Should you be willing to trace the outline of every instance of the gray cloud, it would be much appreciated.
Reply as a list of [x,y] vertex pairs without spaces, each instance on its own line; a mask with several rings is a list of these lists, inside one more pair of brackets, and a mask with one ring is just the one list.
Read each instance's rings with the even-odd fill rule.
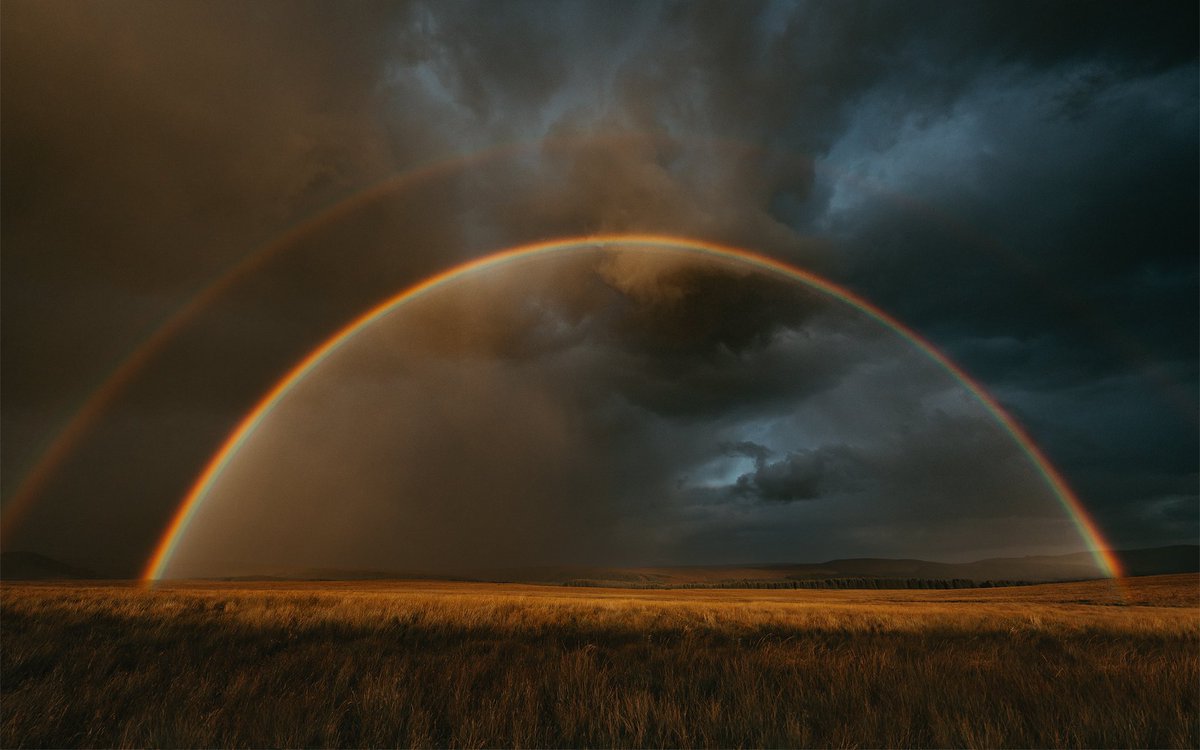
[[843,490],[856,484],[855,477],[861,475],[861,467],[853,452],[845,446],[823,446],[816,449],[788,453],[783,459],[771,462],[756,458],[756,470],[739,476],[735,487],[737,492],[769,501],[786,502],[818,499],[833,491]]

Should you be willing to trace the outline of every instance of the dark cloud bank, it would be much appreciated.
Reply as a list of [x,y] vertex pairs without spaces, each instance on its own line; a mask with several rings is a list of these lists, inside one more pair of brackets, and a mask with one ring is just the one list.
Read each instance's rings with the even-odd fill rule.
[[[219,298],[144,369],[58,472],[7,547],[32,549],[121,574],[136,571],[177,502],[225,434],[286,369],[357,312],[418,279],[487,250],[560,235],[648,230],[730,242],[793,262],[850,287],[917,329],[982,381],[1045,448],[1118,547],[1197,541],[1197,185],[1197,21],[1194,3],[314,3],[55,3],[16,1],[0,8],[3,474],[4,501],[79,404],[160,322],[235,263],[306,219],[390,175],[459,155],[485,153],[365,202],[293,243]],[[739,268],[627,253],[534,263],[449,288],[365,335],[283,405],[230,469],[181,557],[192,563],[444,566],[480,562],[689,562],[809,559],[864,554],[959,558],[983,551],[1064,550],[1080,542],[1026,460],[952,380],[896,337],[847,308]]]

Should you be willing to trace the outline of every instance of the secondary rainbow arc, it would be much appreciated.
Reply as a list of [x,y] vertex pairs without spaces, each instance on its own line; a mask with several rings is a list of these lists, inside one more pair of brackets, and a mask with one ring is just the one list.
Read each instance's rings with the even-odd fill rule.
[[469,261],[421,281],[372,307],[337,332],[297,364],[265,394],[221,445],[189,490],[167,526],[144,569],[142,580],[148,584],[163,577],[179,544],[214,483],[255,430],[295,386],[323,362],[363,330],[398,309],[402,305],[458,277],[538,255],[628,245],[644,248],[672,249],[735,260],[813,288],[855,308],[894,331],[943,368],[972,394],[1010,436],[1034,465],[1071,518],[1101,571],[1112,578],[1122,575],[1122,568],[1087,509],[1024,429],[979,383],[918,333],[858,294],[805,270],[746,249],[700,240],[656,234],[606,234],[562,238],[514,247]]
[[[189,325],[223,295],[243,280],[262,270],[266,264],[315,233],[331,226],[378,201],[462,172],[468,168],[538,150],[546,152],[563,150],[606,141],[668,141],[667,137],[654,134],[631,133],[605,137],[564,136],[499,144],[476,152],[454,155],[418,165],[366,187],[303,221],[233,264],[162,321],[137,348],[123,358],[52,438],[0,508],[0,542],[6,542],[59,468],[76,449],[102,416],[138,375]],[[724,147],[750,148],[739,142],[704,139]]]

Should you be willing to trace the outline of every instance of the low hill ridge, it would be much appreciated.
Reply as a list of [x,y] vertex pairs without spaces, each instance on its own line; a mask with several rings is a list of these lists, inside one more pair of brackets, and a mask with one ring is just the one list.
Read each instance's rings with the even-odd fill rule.
[[[806,587],[823,580],[842,587],[925,587],[938,582],[953,582],[957,585],[1029,583],[1094,579],[1102,576],[1091,552],[985,559],[957,564],[908,558],[840,558],[817,563],[755,563],[707,566],[602,567],[596,566],[530,566],[499,568],[466,568],[447,572],[335,569],[251,570],[224,579],[328,580],[430,579],[630,587],[663,587],[709,585],[796,585]],[[1117,551],[1128,576],[1139,576],[1200,572],[1200,545],[1173,545]],[[33,552],[7,552],[0,554],[0,578],[9,580],[96,579],[93,572]]]
[[71,565],[35,552],[23,551],[0,552],[0,580],[61,580],[92,579],[97,577],[94,572],[82,567]]

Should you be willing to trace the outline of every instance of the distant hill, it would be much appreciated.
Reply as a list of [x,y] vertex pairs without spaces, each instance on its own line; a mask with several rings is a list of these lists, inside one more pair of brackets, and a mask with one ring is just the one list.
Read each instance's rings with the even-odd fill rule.
[[271,572],[259,575],[242,575],[224,576],[219,579],[232,581],[245,580],[298,580],[321,581],[357,581],[386,580],[430,578],[426,575],[416,575],[394,572],[359,569],[317,568],[310,568],[296,571]]
[[[476,571],[463,575],[481,580],[628,587],[713,586],[734,585],[782,585],[793,581],[800,585],[809,585],[818,581],[840,582],[847,587],[870,586],[874,578],[880,586],[925,585],[938,581],[954,581],[958,584],[1007,583],[1028,583],[1093,579],[1103,577],[1091,553],[1081,552],[1063,555],[995,558],[963,563],[934,562],[916,559],[864,558],[838,559],[818,563],[626,568],[539,567]],[[1200,545],[1177,546],[1117,551],[1129,576],[1200,572]]]
[[[838,559],[817,563],[617,568],[578,566],[537,566],[459,570],[439,573],[338,569],[262,570],[223,578],[227,580],[458,580],[640,588],[778,586],[858,588],[886,588],[997,585],[1095,579],[1102,576],[1091,553],[1081,552],[1073,554],[986,559],[963,563],[946,563],[914,559],[860,558]],[[1128,575],[1137,576],[1200,572],[1200,544],[1117,551]],[[32,552],[0,552],[0,580],[97,579],[96,573]]]
[[42,580],[89,579],[98,577],[95,573],[84,568],[70,565],[37,553],[24,551],[0,552],[0,580]]

